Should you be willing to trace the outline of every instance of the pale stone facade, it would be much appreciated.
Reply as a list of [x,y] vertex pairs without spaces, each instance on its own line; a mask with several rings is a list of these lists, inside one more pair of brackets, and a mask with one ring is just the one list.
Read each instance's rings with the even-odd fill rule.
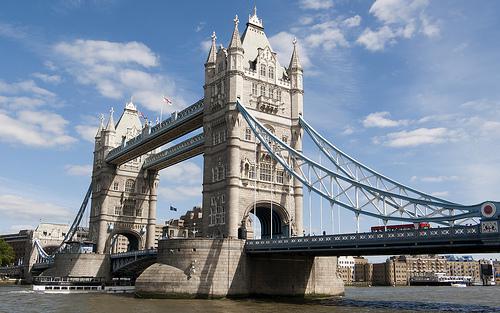
[[143,161],[154,151],[141,156],[124,164],[118,166],[107,164],[104,159],[112,149],[124,144],[128,140],[136,136],[142,131],[147,131],[148,125],[143,126],[139,118],[139,114],[134,104],[131,102],[127,103],[119,120],[115,125],[112,111],[106,127],[102,123],[98,130],[95,140],[94,160],[92,178],[93,190],[92,195],[89,232],[90,238],[96,245],[96,253],[109,253],[113,244],[113,239],[117,240],[118,235],[126,236],[130,244],[128,249],[135,250],[149,248],[155,246],[157,188],[159,180],[158,173],[153,171],[145,171],[141,169]]
[[255,13],[250,16],[243,34],[240,39],[238,27],[239,19],[235,17],[235,27],[228,48],[216,47],[216,36],[212,35],[212,45],[205,65],[204,124],[205,141],[203,187],[203,235],[213,238],[227,237],[234,238],[252,238],[253,232],[251,213],[256,215],[262,226],[261,235],[265,237],[274,236],[286,236],[302,234],[302,184],[289,176],[256,141],[255,137],[235,106],[237,99],[274,134],[297,150],[302,150],[302,132],[297,118],[303,113],[303,100],[302,69],[295,47],[288,69],[284,68],[279,62],[264,32],[263,22]]

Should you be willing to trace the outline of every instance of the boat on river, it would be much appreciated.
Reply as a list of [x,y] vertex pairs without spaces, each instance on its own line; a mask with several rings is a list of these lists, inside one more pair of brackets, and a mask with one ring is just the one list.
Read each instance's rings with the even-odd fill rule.
[[106,284],[104,278],[100,277],[60,277],[38,276],[33,278],[32,291],[43,293],[58,294],[87,293],[134,293],[135,287],[131,284],[130,280],[114,279],[111,284]]

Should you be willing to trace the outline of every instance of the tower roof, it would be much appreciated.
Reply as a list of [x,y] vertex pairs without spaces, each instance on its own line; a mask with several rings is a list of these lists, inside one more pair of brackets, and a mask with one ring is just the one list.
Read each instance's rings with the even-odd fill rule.
[[262,19],[258,18],[257,14],[257,10],[256,5],[254,7],[253,14],[249,14],[249,19],[248,24],[251,24],[255,26],[259,27],[263,29],[263,23]]
[[238,28],[239,21],[238,16],[237,14],[234,19],[234,28],[230,43],[228,49],[236,48],[238,49],[242,49],[242,45],[240,36]]
[[108,131],[115,131],[115,125],[113,117],[114,110],[113,107],[110,110],[110,114],[108,122],[105,130]]
[[99,138],[101,137],[101,133],[103,129],[104,131],[104,114],[101,114],[99,118],[100,120],[100,124],[97,131],[95,138]]
[[216,45],[216,35],[215,31],[214,31],[211,37],[212,38],[212,42],[211,46],[206,62],[206,64],[215,63],[216,61],[216,54],[217,50]]
[[294,47],[293,46],[293,50],[289,66],[289,69],[302,69],[302,66],[301,66],[298,53],[297,42],[296,38],[294,38],[292,42]]

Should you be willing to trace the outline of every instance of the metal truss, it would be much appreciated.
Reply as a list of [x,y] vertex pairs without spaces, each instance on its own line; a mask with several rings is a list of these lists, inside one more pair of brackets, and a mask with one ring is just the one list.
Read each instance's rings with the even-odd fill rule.
[[316,162],[287,145],[256,120],[239,101],[237,107],[257,138],[273,158],[283,166],[287,172],[303,183],[305,187],[329,201],[332,206],[337,205],[342,208],[354,212],[359,224],[359,216],[364,215],[382,220],[385,224],[389,221],[401,221],[417,223],[422,222],[433,222],[452,226],[467,221],[471,223],[477,223],[474,218],[480,217],[480,205],[467,206],[455,203],[432,196],[403,185],[374,171],[350,157],[323,138],[302,119],[300,122],[315,143],[334,165],[332,169]]

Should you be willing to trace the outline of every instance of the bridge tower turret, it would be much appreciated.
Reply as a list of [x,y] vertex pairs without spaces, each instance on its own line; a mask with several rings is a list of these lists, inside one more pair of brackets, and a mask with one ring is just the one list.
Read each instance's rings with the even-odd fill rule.
[[[233,30],[228,48],[224,49],[221,45],[217,52],[214,35],[205,67],[204,129],[205,137],[203,191],[203,235],[210,237],[251,238],[253,234],[254,222],[260,221],[262,237],[298,235],[302,233],[302,186],[287,175],[282,167],[259,145],[250,129],[236,108],[236,100],[240,101],[277,136],[301,149],[301,135],[297,115],[302,113],[302,70],[296,51],[291,63],[293,66],[290,71],[281,66],[264,32],[263,22],[254,10],[241,37],[238,29],[239,19],[235,17]],[[300,77],[300,85],[292,86],[291,77]]]
[[[92,178],[93,187],[89,228],[89,236],[96,245],[96,253],[109,253],[113,247],[115,252],[124,249],[135,250],[153,247],[155,243],[156,211],[156,202],[158,179],[158,172],[142,170],[142,161],[154,152],[149,153],[118,166],[106,163],[105,160],[110,151],[120,145],[125,145],[126,141],[138,135],[143,129],[137,109],[131,101],[126,104],[120,119],[115,124],[112,109],[106,126],[104,129],[102,116],[95,140],[94,160]],[[124,247],[125,237],[128,241],[128,246]]]

